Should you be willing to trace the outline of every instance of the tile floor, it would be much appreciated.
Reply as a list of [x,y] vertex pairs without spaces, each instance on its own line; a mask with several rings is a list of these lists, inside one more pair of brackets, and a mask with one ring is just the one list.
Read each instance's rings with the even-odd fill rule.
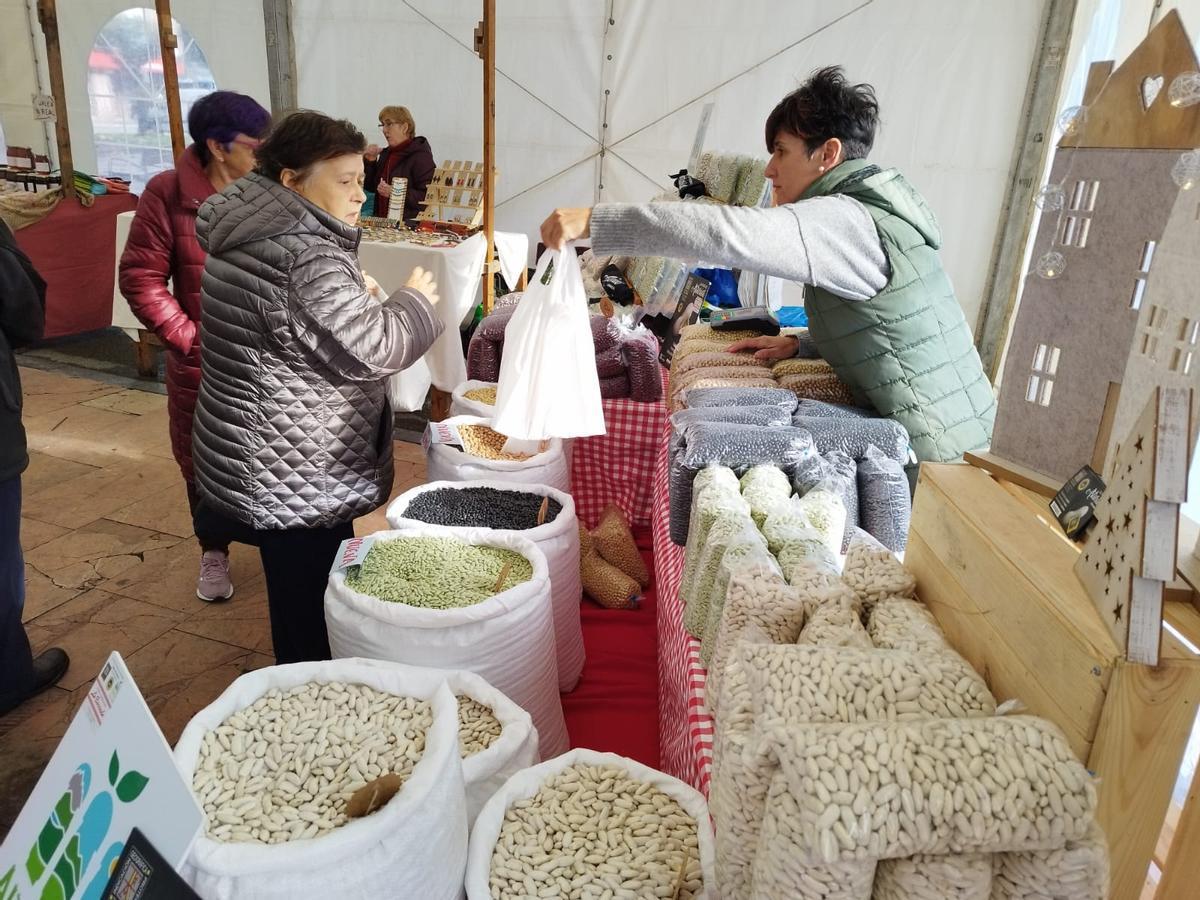
[[[173,743],[193,714],[217,696],[238,675],[273,662],[263,575],[255,549],[234,544],[232,555],[236,594],[229,603],[208,605],[194,597],[199,552],[193,538],[184,485],[169,446],[165,396],[38,369],[21,368],[31,463],[23,478],[22,541],[25,553],[27,593],[24,618],[34,652],[56,644],[67,649],[72,664],[61,684],[0,719],[0,838],[7,831],[109,652],[121,651],[169,742]],[[418,445],[397,443],[394,495],[424,481],[424,457]],[[383,509],[355,523],[360,535],[386,527]]]

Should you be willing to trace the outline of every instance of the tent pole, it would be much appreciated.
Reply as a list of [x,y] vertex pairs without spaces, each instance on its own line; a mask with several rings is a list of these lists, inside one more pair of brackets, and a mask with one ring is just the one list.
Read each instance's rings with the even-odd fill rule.
[[51,92],[55,106],[55,124],[58,158],[64,196],[77,196],[67,116],[67,105],[57,18],[56,0],[38,0],[38,17],[45,39]]
[[157,15],[164,91],[168,115],[173,158],[177,159],[184,151],[185,147],[175,49],[179,46],[173,30],[170,0],[154,0]]
[[495,25],[496,6],[495,0],[483,0],[482,43],[480,54],[483,60],[483,82],[484,104],[483,112],[484,162],[484,200],[483,221],[487,244],[486,249],[483,291],[483,305],[485,314],[490,313],[494,304],[495,208]]

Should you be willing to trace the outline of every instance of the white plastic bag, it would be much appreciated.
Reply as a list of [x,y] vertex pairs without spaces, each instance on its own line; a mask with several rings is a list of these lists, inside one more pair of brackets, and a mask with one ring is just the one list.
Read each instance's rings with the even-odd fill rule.
[[543,254],[530,284],[505,330],[505,343],[500,372],[495,415],[496,430],[512,437],[525,439],[566,438],[605,434],[605,428],[593,342],[585,293],[574,247],[567,246],[562,252],[550,250]]
[[344,569],[336,568],[331,572],[325,596],[325,613],[332,655],[336,658],[364,657],[448,670],[466,670],[481,676],[532,715],[543,757],[551,757],[568,749],[568,739],[559,695],[552,612],[546,558],[536,545],[524,538],[482,529],[453,530],[430,526],[399,531],[383,531],[371,536],[378,541],[404,536],[453,537],[475,545],[507,549],[523,555],[534,566],[531,579],[471,606],[445,610],[416,607],[367,596],[346,586]]
[[444,680],[454,695],[467,697],[490,708],[501,725],[501,733],[488,748],[463,759],[462,764],[465,785],[468,827],[473,824],[481,809],[495,792],[515,773],[538,762],[538,734],[528,713],[478,675],[465,671],[447,671],[378,660],[360,659],[353,661],[406,673],[417,673],[417,678]]
[[[559,691],[565,693],[574,689],[582,673],[585,655],[581,626],[580,609],[582,594],[578,524],[573,500],[570,495],[544,485],[528,485],[497,481],[472,481],[468,482],[432,482],[412,489],[399,496],[389,505],[386,514],[389,525],[396,529],[424,528],[429,524],[419,520],[406,518],[406,510],[417,497],[430,491],[447,489],[486,488],[503,491],[518,491],[548,497],[560,504],[561,509],[553,521],[526,530],[487,529],[497,534],[518,536],[531,541],[541,549],[547,560],[552,598]],[[452,527],[452,532],[468,529]]]
[[349,659],[268,667],[241,676],[189,722],[174,750],[175,763],[188,779],[196,769],[204,737],[235,712],[252,704],[271,689],[289,690],[311,682],[360,684],[384,692],[430,700],[434,719],[427,733],[424,753],[400,792],[378,811],[318,837],[273,845],[217,842],[202,835],[197,840],[180,872],[204,900],[294,900],[329,897],[397,897],[460,898],[466,859],[468,825],[462,766],[459,751],[457,704],[443,674],[365,664],[360,660]]
[[[427,466],[427,478],[431,481],[469,481],[484,480],[503,481],[515,484],[541,484],[569,493],[571,488],[570,465],[561,439],[550,439],[548,449],[522,460],[508,460],[490,459],[464,453],[460,447],[448,444],[432,443],[426,448]],[[479,424],[495,427],[490,419],[470,416],[452,416],[441,425]]]
[[491,382],[475,380],[467,380],[454,389],[449,412],[450,416],[474,416],[486,418],[493,417],[495,410],[495,405],[465,397],[467,393],[480,388],[497,388],[496,384]]
[[393,411],[410,412],[422,409],[432,384],[432,377],[426,360],[422,357],[406,369],[389,377],[387,384],[387,397]]
[[670,797],[696,821],[700,863],[704,885],[695,896],[695,900],[713,900],[718,897],[714,865],[715,861],[714,838],[707,804],[702,794],[684,782],[623,756],[586,749],[576,749],[516,774],[490,799],[478,816],[471,833],[466,880],[467,900],[491,900],[489,881],[491,861],[508,808],[514,803],[534,797],[547,779],[575,765],[615,767],[626,770],[632,777],[650,784]]

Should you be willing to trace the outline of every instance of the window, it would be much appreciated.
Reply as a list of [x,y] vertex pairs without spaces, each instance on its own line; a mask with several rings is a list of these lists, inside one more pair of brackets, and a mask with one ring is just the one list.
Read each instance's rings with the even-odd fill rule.
[[[173,166],[156,15],[153,9],[135,8],[118,13],[100,30],[88,58],[88,92],[96,153],[98,174],[130,179],[134,192],[140,192],[153,174]],[[205,55],[192,37],[177,21],[172,22],[178,41],[176,56],[181,109],[185,123],[191,106],[198,99],[217,88]]]
[[1064,216],[1058,238],[1059,244],[1082,249],[1086,247],[1091,224],[1091,215],[1095,209],[1099,187],[1099,180],[1077,180],[1071,192],[1068,210]]
[[1156,242],[1152,240],[1144,243],[1140,258],[1139,269],[1135,276],[1135,282],[1130,300],[1130,308],[1135,311],[1140,310],[1146,286],[1146,280],[1150,272],[1156,249]]
[[1050,405],[1054,388],[1054,381],[1060,361],[1061,349],[1047,344],[1039,344],[1035,351],[1031,368],[1032,373],[1027,384],[1026,401],[1046,407]]
[[1168,337],[1167,324],[1168,311],[1165,307],[1154,305],[1150,309],[1145,325],[1136,339],[1135,348],[1153,361],[1158,361],[1160,349],[1169,349],[1166,368],[1173,373],[1186,377],[1190,376],[1200,341],[1200,319],[1193,319],[1186,316],[1181,317],[1172,337]]

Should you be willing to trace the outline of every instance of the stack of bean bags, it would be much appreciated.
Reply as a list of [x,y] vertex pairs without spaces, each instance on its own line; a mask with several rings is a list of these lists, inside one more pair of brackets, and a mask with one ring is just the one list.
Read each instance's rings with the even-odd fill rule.
[[670,445],[670,531],[672,540],[681,545],[687,543],[693,496],[692,484],[698,472],[711,465],[727,467],[740,476],[754,466],[768,464],[783,470],[798,498],[819,490],[838,497],[846,512],[842,549],[859,526],[892,551],[904,551],[911,515],[911,494],[905,466],[910,457],[909,437],[903,426],[893,420],[875,417],[870,411],[806,398],[798,399],[790,390],[749,384],[741,386],[693,387],[677,395],[687,406],[672,415],[673,436]]
[[[592,315],[590,321],[601,395],[605,399],[628,398],[641,402],[654,402],[662,399],[662,384],[658,359],[659,346],[653,335],[644,328],[626,328],[601,315]],[[498,383],[503,349],[505,330],[515,310],[515,305],[496,309],[481,321],[469,344],[467,356],[467,373],[470,380]]]

